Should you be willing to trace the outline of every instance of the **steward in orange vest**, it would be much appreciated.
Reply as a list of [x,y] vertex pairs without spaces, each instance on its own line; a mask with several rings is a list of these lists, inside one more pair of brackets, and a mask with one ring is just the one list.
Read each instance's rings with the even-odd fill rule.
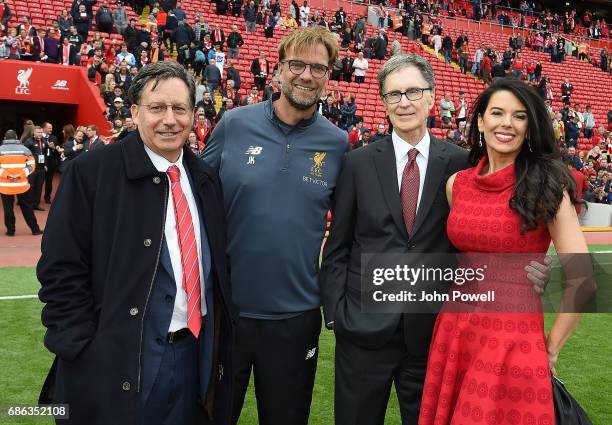
[[31,152],[16,139],[16,133],[12,130],[8,130],[5,135],[5,139],[0,147],[0,191],[4,212],[5,225],[7,229],[6,236],[14,236],[15,232],[15,218],[13,210],[16,194],[25,220],[34,235],[42,234],[34,215],[32,201],[28,192],[30,185],[27,178],[36,166]]

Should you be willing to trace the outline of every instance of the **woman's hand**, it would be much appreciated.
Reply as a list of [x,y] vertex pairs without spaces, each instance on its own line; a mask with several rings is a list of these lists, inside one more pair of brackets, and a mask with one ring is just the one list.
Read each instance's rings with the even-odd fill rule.
[[559,352],[555,353],[548,351],[547,353],[549,365],[549,368],[552,374],[552,375],[557,376],[557,372],[555,366],[558,360]]

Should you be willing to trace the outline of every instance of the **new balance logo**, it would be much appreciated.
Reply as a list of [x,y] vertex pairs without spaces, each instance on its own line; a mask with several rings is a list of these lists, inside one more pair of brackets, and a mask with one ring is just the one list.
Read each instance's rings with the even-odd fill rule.
[[68,81],[66,80],[57,80],[51,88],[51,89],[60,90],[68,90]]
[[317,347],[314,347],[307,352],[305,360],[308,360],[314,357],[317,349]]
[[248,146],[250,147],[246,150],[245,155],[248,155],[247,165],[255,165],[255,156],[259,155],[262,152],[263,148],[259,146]]

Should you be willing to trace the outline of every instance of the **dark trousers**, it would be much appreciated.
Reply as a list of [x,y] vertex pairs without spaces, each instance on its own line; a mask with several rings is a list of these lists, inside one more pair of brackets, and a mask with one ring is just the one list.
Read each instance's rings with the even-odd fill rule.
[[254,375],[255,393],[257,401],[259,425],[306,425],[308,421],[316,370],[318,354],[318,343],[321,327],[321,313],[318,309],[309,311],[292,318],[280,320],[261,320],[241,317],[237,326],[236,343],[234,350],[235,391],[232,423],[237,424],[252,370]]
[[162,358],[157,376],[147,400],[142,404],[141,425],[186,425],[194,423],[197,412],[197,404],[199,380],[198,372],[198,342],[193,336],[190,335],[176,342],[167,344]]
[[57,170],[57,165],[50,162],[48,162],[47,169],[45,173],[45,181],[44,198],[46,202],[50,202],[53,188],[53,179]]
[[355,76],[355,81],[358,83],[363,83],[364,81],[365,76]]
[[416,425],[418,420],[426,370],[426,358],[414,358],[408,355],[405,347],[403,326],[401,321],[392,339],[383,347],[376,349],[366,349],[355,344],[349,339],[336,333],[335,372],[335,424],[340,425],[383,425],[393,382],[395,385],[399,403],[403,425]]
[[37,168],[28,176],[28,180],[31,186],[28,192],[31,197],[32,208],[39,208],[43,185],[45,181],[45,172],[44,168]]
[[[20,207],[27,225],[33,232],[40,230],[31,204],[31,199],[28,192],[22,194],[16,195],[18,204]],[[15,195],[6,195],[2,194],[1,196],[4,213],[4,219],[6,228],[8,233],[15,233],[15,218],[14,211]]]

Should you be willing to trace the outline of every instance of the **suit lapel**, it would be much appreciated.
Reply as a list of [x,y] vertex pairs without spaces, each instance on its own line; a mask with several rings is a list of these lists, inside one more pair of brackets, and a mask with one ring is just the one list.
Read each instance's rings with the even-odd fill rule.
[[408,240],[408,236],[403,217],[396,170],[396,159],[392,141],[389,136],[381,141],[378,147],[374,160],[383,195],[385,199],[390,212],[396,225],[404,237]]
[[425,220],[428,214],[444,176],[449,158],[446,152],[446,147],[443,142],[431,136],[429,157],[424,185],[413,228],[413,236]]

